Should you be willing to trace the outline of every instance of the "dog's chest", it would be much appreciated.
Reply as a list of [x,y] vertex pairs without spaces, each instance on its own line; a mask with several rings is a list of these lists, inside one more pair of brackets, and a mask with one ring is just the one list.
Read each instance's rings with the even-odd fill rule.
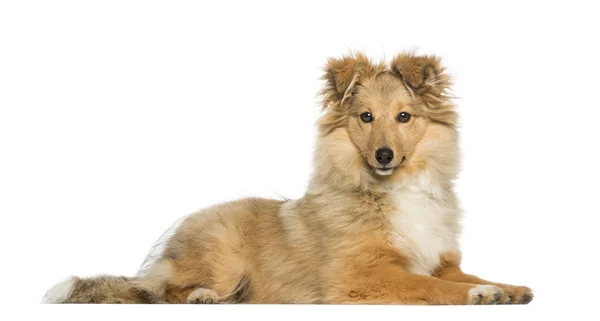
[[392,197],[396,210],[390,218],[390,235],[391,243],[400,253],[408,258],[410,266],[408,268],[411,273],[430,275],[439,266],[441,253],[458,250],[457,240],[459,231],[458,224],[458,210],[455,206],[451,206],[423,191],[407,189],[402,189],[395,192]]

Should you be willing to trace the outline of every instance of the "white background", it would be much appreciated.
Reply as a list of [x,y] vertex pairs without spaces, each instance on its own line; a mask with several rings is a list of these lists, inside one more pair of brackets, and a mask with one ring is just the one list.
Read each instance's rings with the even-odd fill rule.
[[[568,315],[592,318],[594,312],[585,310],[598,301],[597,261],[598,247],[599,116],[598,83],[598,10],[571,0],[560,4],[525,2],[474,3],[399,1],[343,1],[315,4],[278,2],[122,1],[3,1],[0,5],[0,221],[1,274],[0,313],[51,319],[159,318],[335,318],[428,318],[497,319]],[[411,48],[440,55],[455,78],[461,122],[463,170],[456,188],[465,210],[463,243],[464,270],[492,280],[530,286],[535,290],[535,300],[527,306],[467,307],[308,307],[250,306],[136,307],[43,306],[38,304],[46,289],[68,275],[86,276],[101,273],[133,275],[153,242],[175,219],[209,205],[246,196],[301,198],[309,177],[317,116],[321,69],[327,58],[360,49],[377,60]]]

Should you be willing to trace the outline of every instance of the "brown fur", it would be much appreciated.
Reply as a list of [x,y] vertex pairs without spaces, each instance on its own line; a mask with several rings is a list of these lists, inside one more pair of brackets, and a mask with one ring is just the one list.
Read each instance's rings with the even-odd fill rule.
[[[188,217],[177,227],[173,236],[167,240],[161,256],[134,279],[107,277],[87,280],[85,290],[74,290],[61,302],[132,302],[209,303],[216,301],[223,303],[358,303],[381,304],[459,304],[528,303],[533,296],[528,288],[492,283],[463,273],[460,269],[460,254],[451,237],[447,243],[452,250],[440,253],[437,261],[423,256],[415,240],[404,234],[397,220],[408,214],[419,214],[420,209],[394,191],[410,194],[417,187],[442,207],[444,218],[439,223],[443,233],[459,237],[459,211],[452,185],[458,171],[458,137],[456,129],[456,113],[449,94],[451,82],[438,57],[402,53],[389,64],[374,63],[359,53],[328,61],[324,77],[326,84],[322,92],[324,113],[319,121],[319,136],[314,160],[315,170],[306,194],[298,200],[284,201],[250,198],[215,206]],[[376,174],[375,150],[386,146],[396,155],[390,164],[396,170],[386,176]],[[400,123],[395,119],[401,111],[412,115],[410,122]],[[373,122],[362,122],[359,115],[367,111],[373,115]],[[130,297],[144,288],[145,300]],[[477,287],[478,284],[490,284],[498,287]],[[417,213],[406,213],[406,207]]]
[[99,276],[91,278],[73,278],[74,285],[68,303],[108,303],[112,304],[145,303],[167,303],[157,295],[150,289],[141,284],[136,284],[135,278],[122,277],[116,276]]

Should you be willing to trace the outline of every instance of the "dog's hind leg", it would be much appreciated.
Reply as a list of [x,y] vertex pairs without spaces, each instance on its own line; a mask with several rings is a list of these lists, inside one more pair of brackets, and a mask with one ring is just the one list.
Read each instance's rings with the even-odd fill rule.
[[[239,278],[235,277],[228,280],[220,280],[220,282],[210,282],[210,284],[202,283],[194,283],[188,281],[191,279],[179,278],[176,277],[170,280],[165,290],[165,298],[167,302],[178,304],[186,303],[191,304],[205,304],[228,303],[239,303],[248,301],[249,284],[246,278],[242,277]],[[198,278],[197,281],[210,278]]]
[[191,286],[183,287],[169,286],[166,290],[166,299],[169,303],[180,304],[211,304],[222,303],[222,299],[216,291],[199,286]]
[[187,303],[192,304],[212,304],[219,303],[220,298],[218,294],[214,291],[209,289],[201,288],[197,288],[190,293],[187,298]]

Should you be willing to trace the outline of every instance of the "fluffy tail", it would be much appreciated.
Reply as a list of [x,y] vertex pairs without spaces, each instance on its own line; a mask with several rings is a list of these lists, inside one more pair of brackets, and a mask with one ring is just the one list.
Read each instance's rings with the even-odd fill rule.
[[149,285],[142,282],[137,278],[133,278],[117,276],[95,276],[97,277],[84,278],[72,277],[50,288],[42,299],[42,303],[110,303],[115,304],[122,303],[126,304],[137,303],[145,304],[156,303],[167,303],[162,300],[162,296]]

